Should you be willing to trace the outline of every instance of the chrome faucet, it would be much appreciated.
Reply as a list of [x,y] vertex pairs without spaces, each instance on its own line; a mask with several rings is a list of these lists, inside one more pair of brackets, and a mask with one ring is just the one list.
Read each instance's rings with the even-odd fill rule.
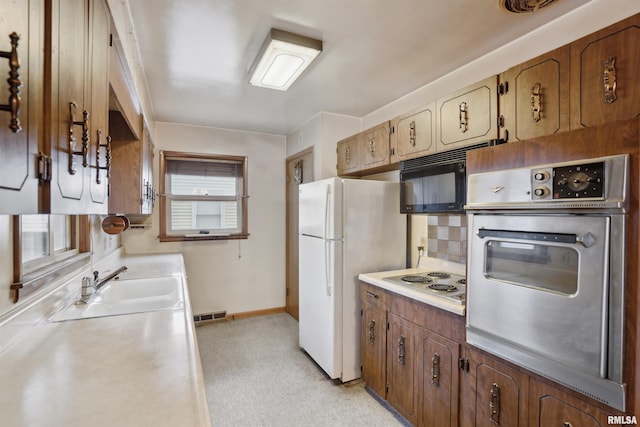
[[96,291],[113,279],[117,278],[118,275],[127,271],[127,266],[122,266],[115,271],[111,273],[105,277],[101,279],[97,278],[99,274],[97,270],[93,272],[94,276],[94,287]]
[[105,285],[110,281],[118,278],[119,274],[123,273],[127,271],[127,266],[123,266],[101,279],[99,279],[99,272],[94,270],[93,275],[93,281],[88,277],[83,277],[82,282],[82,288],[81,297],[78,303],[82,303],[86,304],[90,300],[91,296],[95,294],[99,289]]

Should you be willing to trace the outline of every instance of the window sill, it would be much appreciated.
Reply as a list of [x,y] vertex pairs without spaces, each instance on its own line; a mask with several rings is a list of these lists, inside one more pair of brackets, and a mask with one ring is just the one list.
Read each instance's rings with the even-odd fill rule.
[[10,287],[13,292],[13,302],[16,303],[21,296],[25,296],[33,292],[45,284],[53,281],[85,266],[89,264],[90,252],[83,252],[65,259],[64,260],[39,269],[24,275],[21,282],[13,283]]
[[205,234],[196,236],[186,236],[182,235],[172,236],[162,235],[158,236],[159,242],[182,242],[197,241],[220,240],[231,240],[248,239],[249,235],[248,233],[246,234],[217,235],[209,235]]

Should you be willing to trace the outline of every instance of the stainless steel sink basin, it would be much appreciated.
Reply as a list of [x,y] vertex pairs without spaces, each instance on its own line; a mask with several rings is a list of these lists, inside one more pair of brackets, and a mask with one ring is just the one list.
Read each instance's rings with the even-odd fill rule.
[[180,308],[184,305],[184,297],[182,289],[182,278],[174,276],[165,277],[123,280],[112,281],[101,289],[92,297],[88,303],[73,303],[54,315],[51,320],[55,322],[69,320],[120,315]]

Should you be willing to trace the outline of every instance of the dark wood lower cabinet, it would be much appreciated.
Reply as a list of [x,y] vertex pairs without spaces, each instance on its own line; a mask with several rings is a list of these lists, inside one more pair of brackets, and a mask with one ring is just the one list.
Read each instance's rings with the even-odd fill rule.
[[609,425],[609,416],[626,416],[575,392],[564,388],[499,358],[467,345],[464,338],[464,317],[407,298],[362,282],[360,295],[362,302],[361,346],[362,378],[368,389],[382,398],[411,424],[420,427],[556,427],[592,427]]
[[390,312],[388,316],[387,347],[387,393],[386,397],[391,406],[395,408],[403,417],[413,424],[417,425],[418,413],[418,393],[417,382],[418,352],[419,332],[416,325]]
[[458,427],[458,409],[459,381],[458,360],[460,356],[460,342],[464,336],[464,318],[439,309],[386,291],[363,282],[360,293],[362,304],[361,344],[362,378],[369,389],[388,401],[391,406],[412,425],[430,427]]
[[524,373],[472,349],[468,349],[468,354],[469,371],[465,373],[462,386],[471,389],[470,397],[472,401],[465,407],[472,412],[468,418],[473,421],[473,425],[478,427],[485,426],[508,426],[519,427],[527,425],[527,414],[529,377]]
[[371,304],[365,303],[363,298],[362,311],[361,344],[362,379],[371,390],[380,396],[385,396],[386,378],[386,366],[385,362],[386,342],[386,312]]
[[619,414],[613,410],[609,411],[600,409],[543,382],[532,378],[530,385],[530,392],[529,423],[529,427],[542,427],[558,425],[564,427],[603,427],[611,424],[608,418]]
[[458,405],[459,375],[458,362],[460,355],[460,344],[425,329],[422,329],[422,343],[421,394],[422,409],[420,413],[419,425],[427,427],[450,427],[458,425]]

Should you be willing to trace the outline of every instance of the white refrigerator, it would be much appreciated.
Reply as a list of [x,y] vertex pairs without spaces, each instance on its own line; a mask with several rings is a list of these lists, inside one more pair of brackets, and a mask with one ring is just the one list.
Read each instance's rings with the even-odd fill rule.
[[358,274],[406,268],[406,216],[399,213],[399,183],[366,180],[330,178],[299,185],[299,346],[332,378],[347,382],[360,377],[360,303]]

